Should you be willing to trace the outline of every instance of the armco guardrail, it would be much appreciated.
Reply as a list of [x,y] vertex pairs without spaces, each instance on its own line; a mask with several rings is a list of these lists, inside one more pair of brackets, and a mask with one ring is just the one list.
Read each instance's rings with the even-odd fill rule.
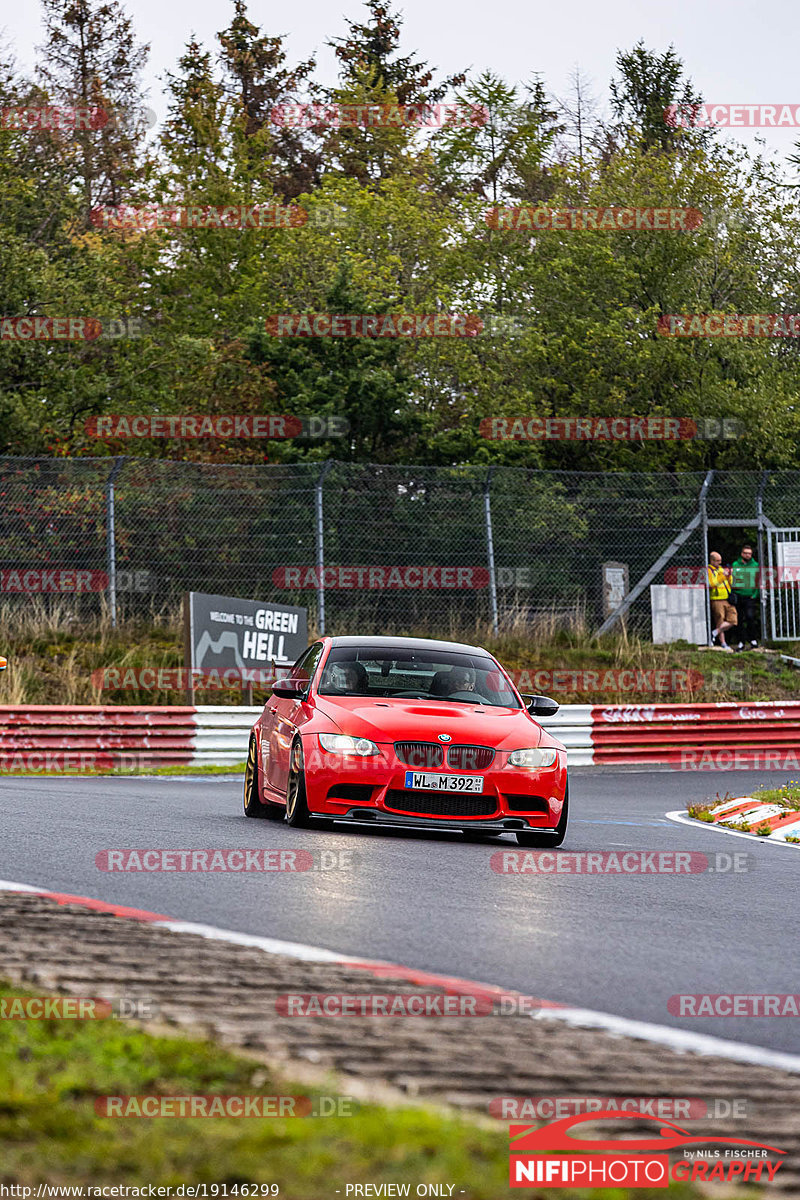
[[262,706],[198,706],[196,710],[196,729],[193,758],[194,765],[213,764],[221,765],[243,763],[247,756],[249,732],[262,710]]
[[[199,764],[204,762],[222,764],[243,762],[246,756],[249,730],[262,709],[258,707],[197,706],[197,730],[193,763]],[[567,747],[570,765],[578,766],[591,765],[593,760],[592,740],[592,706],[576,705],[563,707],[555,717],[544,723]]]
[[[80,769],[177,765],[239,765],[246,759],[249,730],[262,710],[260,706],[135,707],[129,706],[25,706],[0,708],[0,771]],[[567,745],[571,765],[592,765],[591,706],[566,706],[546,725]]]
[[[129,706],[22,706],[0,708],[0,772],[28,770],[80,769],[174,765],[232,765],[242,763],[246,756],[249,730],[262,709],[258,706],[137,707]],[[785,766],[789,755],[797,754],[800,768],[800,702],[788,702],[590,706],[568,704],[543,725],[566,745],[571,767],[596,766],[753,767]],[[65,756],[71,756],[64,769],[58,765]]]
[[0,711],[0,772],[36,771],[73,772],[121,767],[187,765],[192,763],[196,733],[196,710],[191,707],[165,706],[1,706]]
[[593,762],[592,733],[592,705],[568,705],[562,707],[554,717],[542,722],[543,727],[566,746],[568,753],[568,762],[570,766],[591,766]]
[[771,759],[776,769],[794,769],[791,756],[796,755],[800,767],[800,702],[773,701],[748,704],[733,702],[705,703],[696,705],[680,704],[624,705],[591,708],[592,765],[623,766],[657,764],[686,768],[724,767],[769,769]]

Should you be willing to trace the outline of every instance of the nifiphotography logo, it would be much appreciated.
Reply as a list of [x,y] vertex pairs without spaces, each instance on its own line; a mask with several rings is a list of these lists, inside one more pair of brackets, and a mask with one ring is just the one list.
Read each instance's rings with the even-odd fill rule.
[[[755,1184],[772,1182],[782,1163],[768,1157],[786,1153],[773,1146],[737,1138],[726,1138],[692,1133],[669,1121],[655,1120],[658,1136],[614,1139],[591,1139],[572,1136],[571,1129],[586,1122],[634,1120],[640,1123],[653,1120],[635,1113],[607,1110],[587,1115],[573,1115],[540,1127],[515,1124],[510,1125],[510,1165],[509,1182],[511,1187],[586,1187],[595,1188],[628,1187],[667,1188],[671,1181],[736,1182]],[[683,1157],[671,1163],[667,1151],[683,1150]]]

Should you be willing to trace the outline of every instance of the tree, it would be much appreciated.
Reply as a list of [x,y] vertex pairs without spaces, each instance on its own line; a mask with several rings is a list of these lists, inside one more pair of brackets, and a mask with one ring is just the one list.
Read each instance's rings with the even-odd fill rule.
[[[691,80],[684,78],[684,65],[672,45],[661,55],[647,49],[641,39],[630,51],[619,51],[615,60],[619,75],[610,84],[612,111],[623,128],[634,126],[638,132],[642,149],[660,148],[663,152],[674,152],[681,144],[681,139],[687,136],[687,131],[669,121],[667,109],[676,104],[681,113],[689,114],[702,104],[702,98],[694,89]],[[691,139],[707,138],[707,133],[690,132]]]
[[214,79],[210,54],[192,37],[178,61],[179,74],[166,73],[171,100],[161,141],[167,165],[165,177],[172,180],[181,200],[208,199],[208,191],[218,186],[226,176],[225,102],[222,85]]
[[467,124],[446,126],[435,140],[438,162],[445,178],[453,179],[494,204],[511,201],[535,202],[546,198],[551,189],[547,177],[546,157],[562,127],[557,123],[557,114],[548,103],[541,80],[534,79],[522,89],[508,84],[492,72],[486,71],[459,94],[458,99],[463,111],[472,110],[475,120]]
[[245,0],[234,0],[235,14],[230,26],[218,35],[222,48],[221,59],[225,74],[224,88],[234,106],[232,131],[235,148],[239,152],[241,173],[246,176],[269,177],[275,192],[288,201],[309,190],[318,182],[320,152],[300,126],[276,122],[274,111],[297,103],[302,92],[315,93],[310,78],[316,64],[313,57],[291,68],[285,66],[286,57],[281,36],[264,36],[248,18]]
[[[266,363],[275,386],[277,401],[294,414],[343,415],[349,424],[348,451],[347,455],[341,442],[322,448],[323,453],[370,461],[398,457],[419,422],[409,402],[412,379],[403,363],[402,348],[396,339],[320,337],[288,339],[269,337],[262,329],[251,332],[248,345],[250,358],[257,363]],[[352,284],[348,268],[343,263],[326,298],[324,311],[342,314],[389,310],[370,308],[365,294]]]
[[118,0],[43,0],[46,40],[40,51],[45,56],[37,71],[53,103],[97,115],[88,123],[96,127],[78,127],[61,132],[66,148],[65,161],[77,179],[82,192],[84,215],[87,228],[95,205],[120,205],[137,173],[137,158],[147,124],[139,78],[150,47],[136,43],[131,22]]
[[455,74],[434,85],[434,71],[427,63],[399,53],[402,21],[384,0],[367,0],[369,19],[363,23],[348,21],[348,37],[329,42],[340,63],[338,84],[327,94],[331,104],[343,106],[374,106],[392,113],[392,119],[362,125],[330,124],[323,146],[325,161],[368,186],[404,169],[402,160],[411,151],[419,126],[415,119],[406,124],[400,119],[403,111],[411,106],[423,118],[433,120],[432,107],[465,81],[465,74]]
[[398,56],[401,33],[402,20],[398,13],[393,12],[386,0],[365,0],[370,19],[363,23],[348,21],[349,35],[329,42],[340,62],[340,86],[357,85],[369,78],[376,90],[394,93],[400,105],[420,105],[433,104],[443,99],[449,91],[463,84],[466,77],[464,73],[454,74],[433,86],[433,70],[427,63],[414,59],[413,55]]
[[588,181],[587,174],[590,163],[589,154],[595,149],[601,126],[597,114],[597,100],[591,89],[591,82],[577,65],[570,76],[571,90],[567,98],[557,100],[557,106],[566,124],[562,132],[565,142],[566,156],[575,161],[578,184],[578,201],[582,203]]

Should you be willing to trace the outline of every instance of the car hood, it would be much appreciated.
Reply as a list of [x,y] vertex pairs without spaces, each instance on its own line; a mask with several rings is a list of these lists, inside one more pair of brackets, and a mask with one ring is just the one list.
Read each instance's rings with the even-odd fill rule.
[[501,749],[509,749],[538,746],[542,735],[541,727],[525,710],[442,701],[406,700],[389,699],[383,702],[356,697],[333,698],[318,696],[316,700],[317,709],[336,724],[344,733],[382,743],[404,740],[438,741],[438,734],[449,734],[454,744],[479,744]]

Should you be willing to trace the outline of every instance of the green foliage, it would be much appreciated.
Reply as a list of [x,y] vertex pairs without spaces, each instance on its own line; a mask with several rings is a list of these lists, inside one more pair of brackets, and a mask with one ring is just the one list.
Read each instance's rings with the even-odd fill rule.
[[[450,466],[466,462],[579,470],[665,472],[792,467],[800,424],[800,365],[795,340],[663,337],[658,318],[673,313],[766,313],[800,308],[800,215],[797,191],[777,185],[775,165],[737,145],[667,124],[664,108],[699,102],[676,50],[621,49],[611,90],[613,125],[593,117],[580,77],[571,106],[554,102],[539,76],[513,85],[489,69],[436,81],[433,68],[403,47],[401,17],[383,0],[368,0],[365,16],[332,40],[340,77],[327,92],[314,81],[314,61],[291,63],[282,37],[259,29],[238,0],[215,55],[192,38],[168,78],[168,110],[157,140],[143,142],[138,75],[145,53],[119,0],[48,0],[39,85],[20,77],[0,52],[0,96],[4,104],[112,104],[128,117],[100,130],[6,130],[0,140],[0,316],[92,316],[106,323],[135,318],[141,335],[70,342],[0,340],[0,452],[16,454],[134,454],[231,462],[335,457]],[[104,413],[295,413],[344,415],[352,427],[350,442],[101,442],[85,427],[88,419]],[[734,439],[623,442],[505,440],[487,437],[486,418],[615,417],[734,418],[743,432]],[[478,314],[488,323],[481,336],[373,341],[351,339],[269,340],[263,332],[267,315],[332,311]],[[485,217],[490,206],[698,208],[703,222],[687,232],[505,229]],[[294,203],[298,220],[276,228],[104,227],[88,219],[94,206],[267,206]],[[443,100],[482,116],[436,129],[366,119],[360,124],[280,121],[295,105],[317,101],[387,110],[410,104],[429,114]]]
[[[350,457],[374,461],[387,457],[395,441],[407,441],[414,427],[419,427],[419,417],[404,403],[409,391],[410,375],[401,358],[401,346],[394,340],[313,338],[277,339],[255,329],[249,340],[249,352],[254,361],[267,363],[278,396],[285,398],[298,414],[343,414],[348,423]],[[346,314],[376,310],[367,303],[364,293],[353,285],[347,265],[343,263],[326,298],[322,311]]]

